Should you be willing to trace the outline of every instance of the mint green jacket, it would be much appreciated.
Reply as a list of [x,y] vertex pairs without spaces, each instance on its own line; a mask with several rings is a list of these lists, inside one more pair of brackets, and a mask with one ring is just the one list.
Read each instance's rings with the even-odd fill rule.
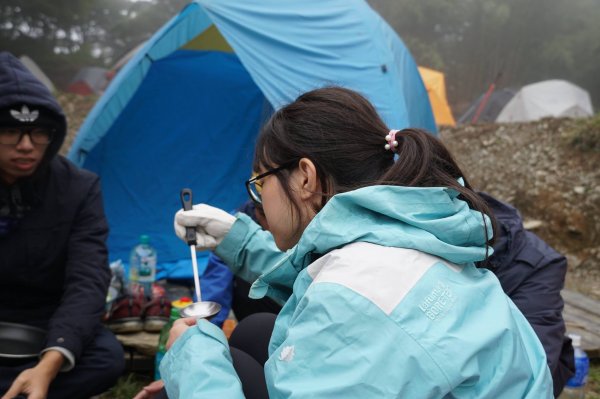
[[[270,235],[242,214],[215,252],[239,275],[254,282],[250,295],[257,298],[267,295],[286,303],[277,319],[270,343],[265,374],[270,398],[552,398],[552,383],[543,348],[528,322],[505,294],[495,276],[489,271],[475,268],[473,262],[484,259],[486,252],[484,220],[481,214],[470,209],[454,190],[441,188],[411,188],[392,186],[374,186],[334,196],[310,223],[296,246],[285,253],[278,252]],[[220,330],[203,320],[177,340],[162,362],[161,371],[170,398],[243,398],[241,386],[232,365],[227,342]],[[488,236],[492,230],[486,217]]]

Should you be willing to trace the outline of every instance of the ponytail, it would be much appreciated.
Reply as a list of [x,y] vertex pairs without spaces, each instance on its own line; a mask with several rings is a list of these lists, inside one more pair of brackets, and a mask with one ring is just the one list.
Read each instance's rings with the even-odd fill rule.
[[409,128],[397,132],[395,136],[398,146],[393,148],[397,159],[391,167],[386,171],[376,184],[405,186],[410,187],[448,187],[460,193],[458,197],[466,202],[471,209],[479,211],[482,215],[485,231],[486,241],[491,245],[494,241],[494,236],[488,237],[488,223],[484,215],[488,216],[494,233],[497,228],[494,216],[487,204],[472,188],[452,155],[439,139],[421,129]]
[[[310,159],[315,165],[322,186],[321,203],[316,206],[317,213],[333,195],[377,184],[417,187],[449,187],[460,193],[459,198],[467,202],[470,208],[489,216],[494,229],[495,221],[485,202],[473,191],[452,156],[439,139],[420,129],[405,129],[395,133],[396,145],[390,136],[391,145],[386,146],[386,136],[390,131],[368,100],[355,91],[337,87],[329,87],[304,93],[293,102],[277,111],[263,127],[257,141],[253,170],[268,170],[304,158]],[[291,201],[293,209],[299,211],[299,206],[293,198],[289,183],[292,168],[276,173],[283,190]],[[485,234],[488,239],[488,223],[484,218]],[[464,187],[459,181],[460,177],[465,180]]]

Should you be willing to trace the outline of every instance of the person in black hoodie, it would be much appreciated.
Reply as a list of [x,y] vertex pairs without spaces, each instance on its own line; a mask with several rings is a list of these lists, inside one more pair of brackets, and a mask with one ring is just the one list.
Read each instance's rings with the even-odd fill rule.
[[124,354],[121,344],[101,323],[110,276],[106,243],[108,227],[104,213],[98,176],[79,169],[57,153],[66,136],[66,119],[58,103],[46,87],[40,82],[11,54],[3,51],[0,55],[0,321],[31,325],[44,329],[47,333],[39,358],[20,365],[0,365],[0,393],[3,399],[23,394],[30,398],[86,398],[100,393],[113,386],[124,369]]
[[575,373],[574,352],[570,339],[566,334],[566,327],[562,314],[564,303],[561,294],[567,270],[567,259],[555,250],[534,233],[525,229],[521,215],[516,208],[493,197],[486,193],[478,192],[495,216],[498,228],[497,236],[494,245],[494,251],[487,264],[479,265],[489,269],[496,275],[503,289],[529,322],[544,347],[553,380],[554,396],[558,397],[568,380]]

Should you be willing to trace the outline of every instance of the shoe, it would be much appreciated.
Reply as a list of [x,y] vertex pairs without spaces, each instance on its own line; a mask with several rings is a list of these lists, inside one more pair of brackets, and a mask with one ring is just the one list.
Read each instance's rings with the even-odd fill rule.
[[142,331],[144,325],[142,321],[142,312],[145,302],[143,292],[139,286],[132,287],[114,301],[105,319],[105,323],[110,330],[115,333],[132,333]]
[[143,327],[144,331],[151,332],[160,332],[163,326],[169,321],[171,306],[171,304],[166,294],[166,290],[163,286],[156,284],[152,284],[152,298],[145,304],[142,317],[144,318]]

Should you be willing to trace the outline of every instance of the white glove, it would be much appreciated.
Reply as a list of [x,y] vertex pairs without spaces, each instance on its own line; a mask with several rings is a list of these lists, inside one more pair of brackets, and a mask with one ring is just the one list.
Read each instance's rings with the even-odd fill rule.
[[175,214],[174,223],[174,228],[178,237],[187,243],[186,238],[186,227],[193,227],[196,232],[196,239],[197,241],[196,248],[200,250],[212,250],[220,244],[223,239],[227,234],[236,220],[236,217],[218,208],[203,204],[193,205],[193,209],[188,211],[180,210]]

